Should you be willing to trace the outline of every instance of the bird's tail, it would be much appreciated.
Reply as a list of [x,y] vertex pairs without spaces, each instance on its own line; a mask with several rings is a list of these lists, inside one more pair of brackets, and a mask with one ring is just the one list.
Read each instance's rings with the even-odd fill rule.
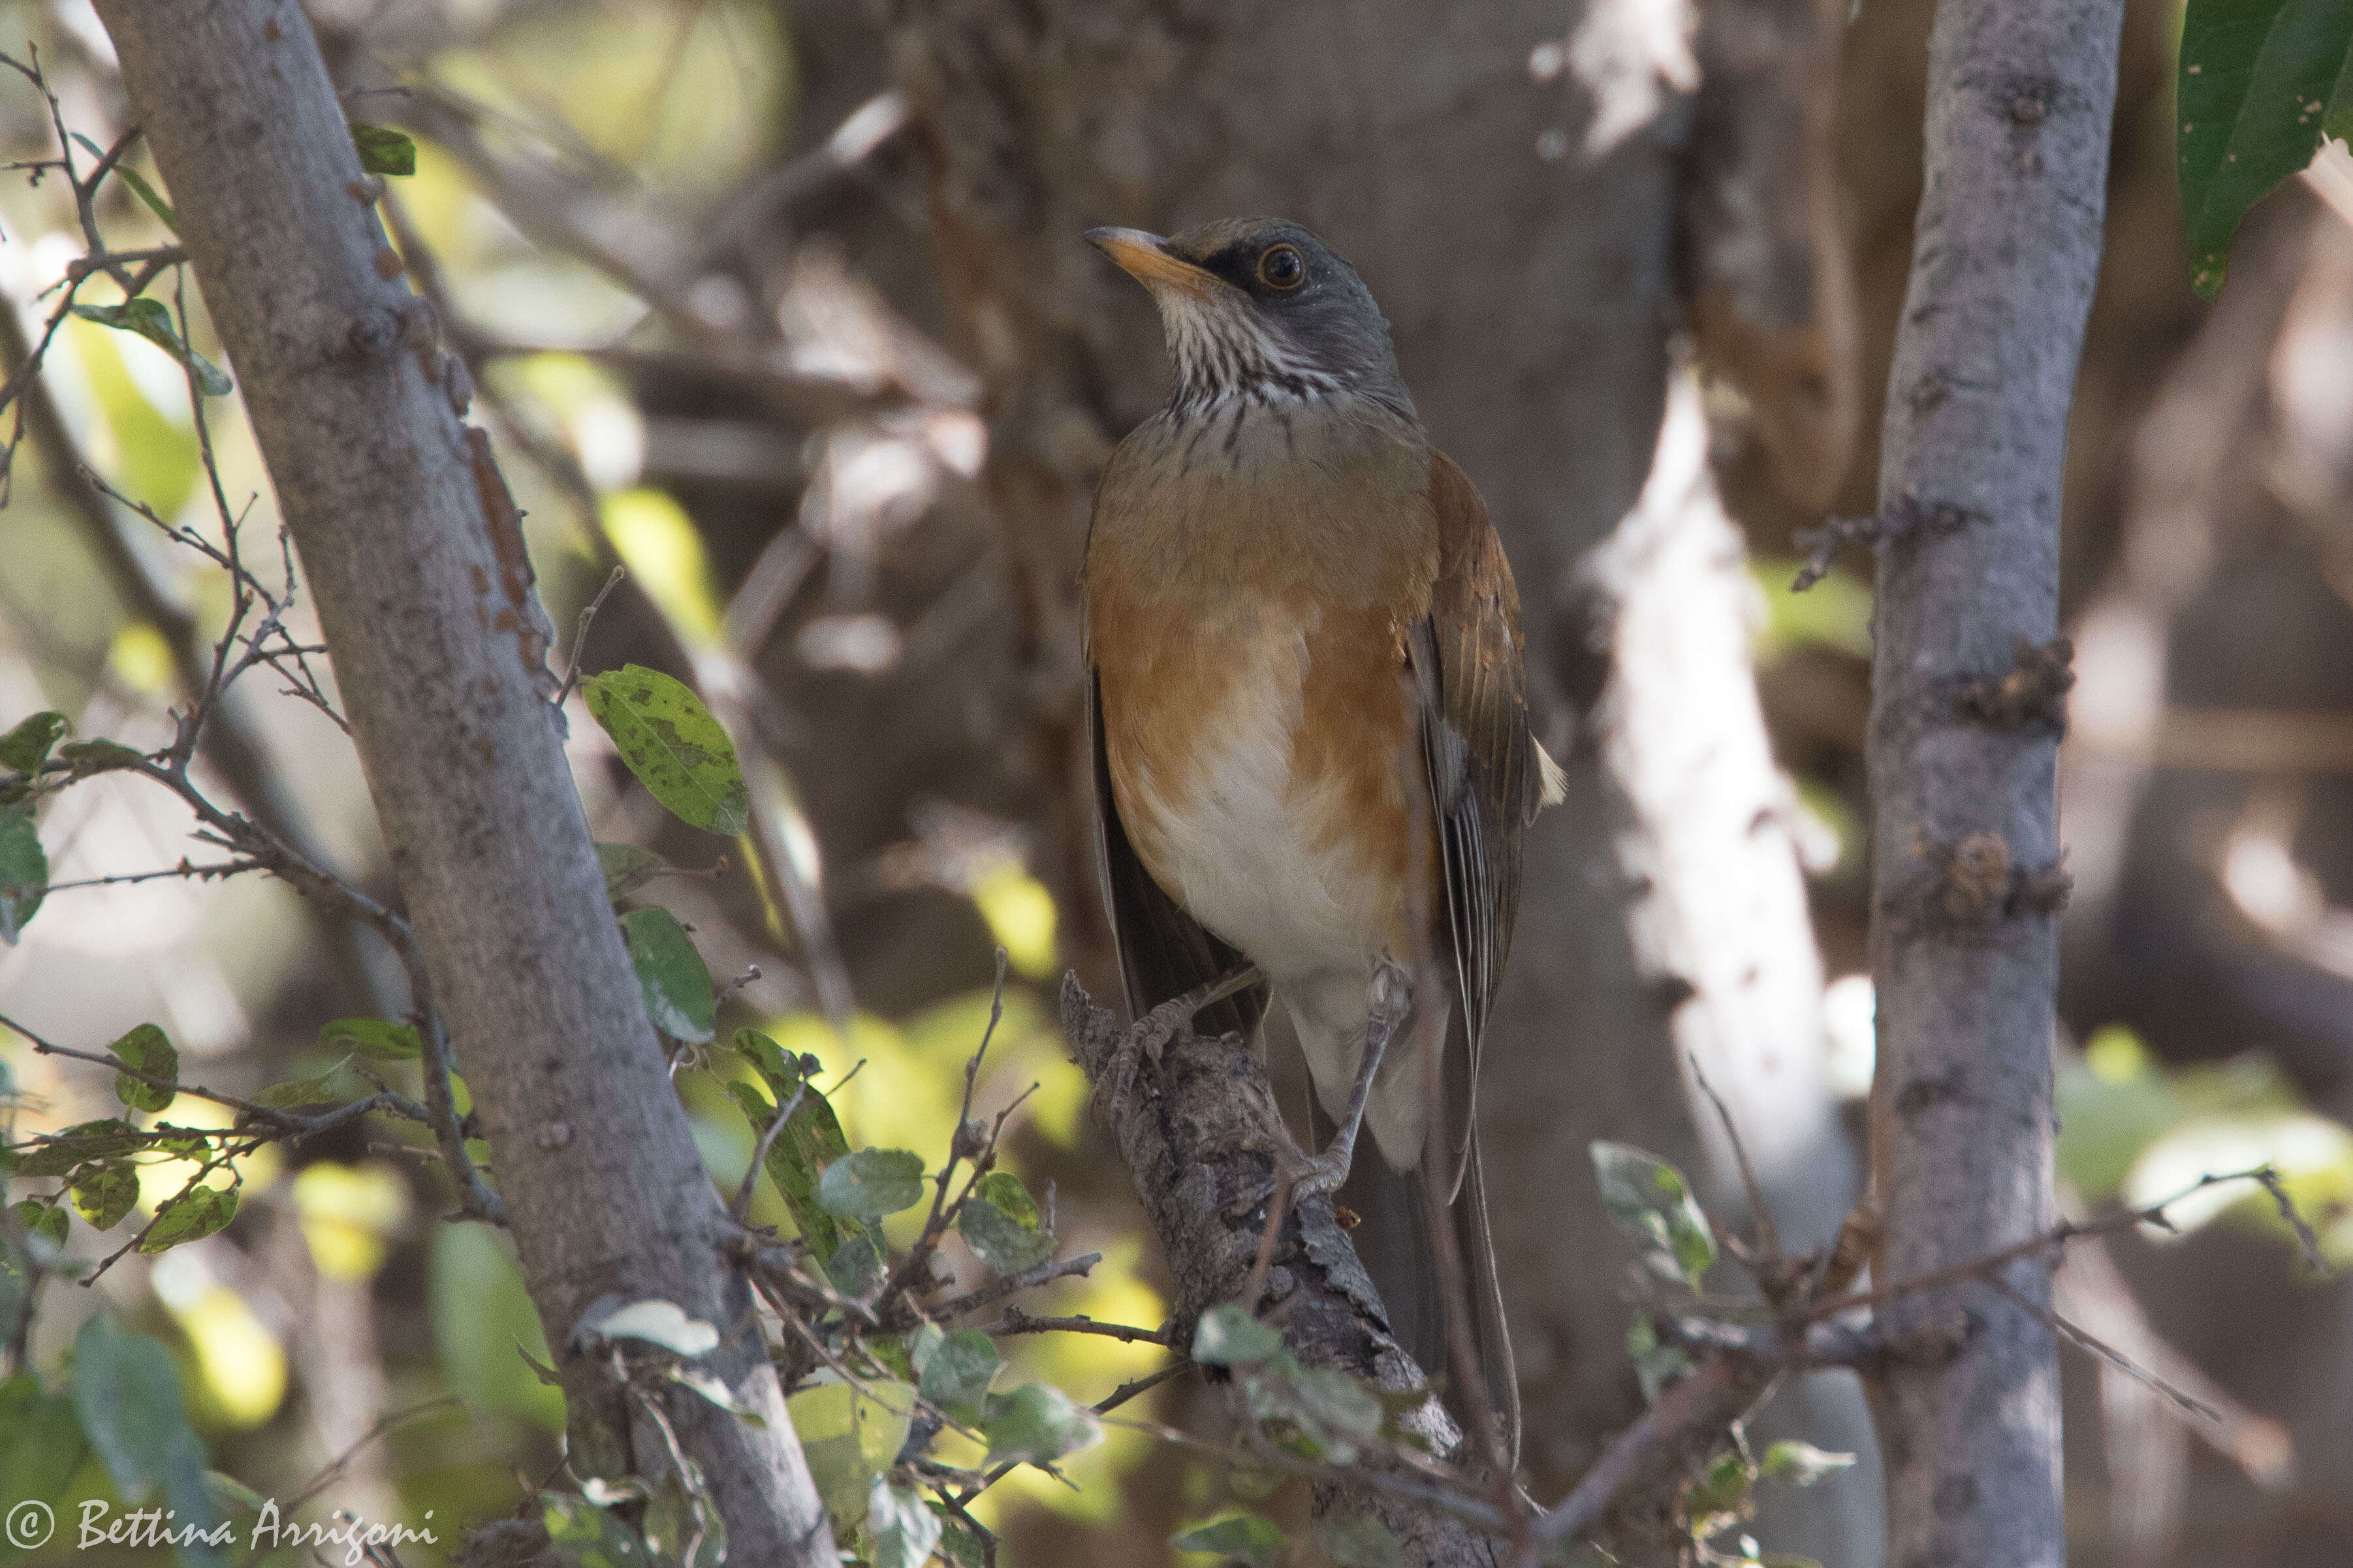
[[[1337,1199],[1362,1218],[1350,1237],[1388,1311],[1393,1335],[1422,1369],[1467,1434],[1473,1428],[1476,1404],[1461,1385],[1449,1336],[1445,1279],[1421,1169],[1396,1170],[1375,1150],[1362,1150]],[[1512,1468],[1517,1468],[1521,1421],[1516,1379],[1490,1228],[1480,1152],[1474,1133],[1465,1155],[1469,1169],[1451,1204],[1440,1203],[1461,1267],[1472,1351]]]

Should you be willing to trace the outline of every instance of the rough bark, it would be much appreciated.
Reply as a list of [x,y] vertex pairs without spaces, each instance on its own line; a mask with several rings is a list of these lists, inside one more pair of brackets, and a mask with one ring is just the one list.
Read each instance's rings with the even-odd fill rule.
[[[706,1363],[766,1425],[759,1430],[683,1391],[663,1394],[669,1418],[713,1489],[739,1561],[833,1564],[837,1554],[753,1320],[747,1289],[722,1256],[723,1212],[702,1169],[609,909],[547,695],[538,610],[512,510],[485,442],[458,418],[429,317],[399,278],[308,23],[293,0],[229,0],[200,8],[110,0],[100,11],[118,48],[132,110],[153,148],[301,559],[395,869],[476,1102],[532,1293],[552,1345],[565,1346],[583,1311],[602,1296],[663,1297],[726,1332]],[[582,1358],[566,1368],[577,1440],[599,1430],[632,1467],[654,1474],[662,1448]]]
[[[1266,1203],[1238,1202],[1268,1188],[1290,1142],[1264,1070],[1249,1044],[1236,1035],[1205,1038],[1183,1033],[1137,1074],[1134,1091],[1113,1108],[1112,1133],[1169,1265],[1176,1289],[1171,1305],[1176,1343],[1187,1343],[1199,1314],[1217,1302],[1244,1300],[1264,1240]],[[1290,1206],[1263,1271],[1263,1314],[1305,1366],[1335,1368],[1395,1393],[1429,1385],[1424,1371],[1391,1339],[1375,1288],[1336,1220],[1331,1197],[1319,1194]],[[1315,1511],[1376,1514],[1396,1533],[1410,1562],[1431,1568],[1492,1568],[1499,1560],[1497,1544],[1453,1515],[1350,1477],[1345,1470],[1316,1483]],[[1073,977],[1061,994],[1064,1033],[1092,1086],[1111,1072],[1124,1032],[1110,1011],[1095,1007]],[[1407,1421],[1445,1456],[1460,1447],[1461,1433],[1433,1399]]]
[[[1886,1152],[1884,1279],[1900,1279],[2020,1241],[2054,1220],[2051,1058],[2055,978],[2057,699],[2010,707],[1986,693],[2056,636],[2060,501],[2068,408],[2099,257],[2122,0],[1945,0],[1931,37],[1925,188],[1916,220],[1913,268],[1887,395],[1879,506],[1892,530],[1877,563],[1870,763],[1874,805],[1873,936],[1881,1060],[1876,1109]],[[2056,1343],[2034,1314],[2048,1308],[2049,1268],[2039,1262],[2010,1270],[2008,1295],[1972,1287],[1905,1300],[1888,1313],[1896,1333],[1966,1315],[1967,1342],[1947,1363],[1892,1367],[1880,1419],[1894,1568],[1967,1563],[1998,1568],[2063,1562]]]
[[[1616,1245],[1588,1184],[1589,1142],[1620,1138],[1695,1164],[1699,1138],[1681,1089],[1675,1005],[1721,971],[1790,995],[1817,965],[1803,921],[1750,923],[1736,934],[1746,961],[1684,973],[1636,931],[1674,926],[1694,880],[1657,865],[1682,801],[1674,788],[1637,790],[1599,744],[1576,742],[1581,720],[1638,658],[1679,657],[1680,633],[1698,629],[1710,644],[1674,691],[1742,724],[1710,778],[1736,777],[1741,805],[1767,810],[1767,830],[1736,841],[1778,909],[1799,893],[1741,646],[1669,613],[1681,578],[1645,576],[1661,552],[1641,544],[1597,575],[1584,559],[1635,511],[1657,447],[1676,308],[1675,237],[1690,69],[1670,58],[1680,33],[1630,3],[1522,0],[1489,10],[1358,5],[903,0],[882,10],[931,167],[934,252],[960,346],[986,379],[992,445],[987,479],[1007,531],[1050,763],[1080,788],[1074,584],[1094,476],[1113,443],[1164,395],[1165,356],[1149,303],[1078,239],[1086,227],[1113,222],[1160,229],[1238,213],[1282,213],[1316,230],[1357,265],[1389,317],[1407,380],[1436,439],[1476,481],[1504,539],[1528,609],[1529,667],[1552,717],[1546,735],[1569,773],[1568,805],[1542,816],[1527,840],[1525,903],[1488,1046],[1482,1123],[1527,1415],[1526,1460],[1539,1490],[1564,1489],[1641,1406],[1626,1361]],[[1699,574],[1714,605],[1746,592],[1736,549],[1717,542],[1665,554]],[[1085,817],[1065,814],[1063,890],[1093,898]],[[1658,613],[1640,651],[1612,630],[1637,583]],[[1760,1024],[1726,1048],[1769,1037],[1810,1052],[1812,1025]],[[1738,1018],[1756,1004],[1737,984],[1700,1005],[1710,1016]],[[1783,329],[1806,282],[1756,307]],[[1641,703],[1642,722],[1683,723],[1691,709]],[[1712,189],[1758,189],[1738,172],[1718,172]],[[1531,48],[1543,42],[1554,64],[1532,75]]]

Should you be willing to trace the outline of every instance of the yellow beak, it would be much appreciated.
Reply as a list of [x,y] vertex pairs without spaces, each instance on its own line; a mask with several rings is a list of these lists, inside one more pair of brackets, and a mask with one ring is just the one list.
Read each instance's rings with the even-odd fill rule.
[[1084,237],[1109,257],[1116,265],[1150,289],[1164,285],[1197,298],[1208,298],[1220,282],[1212,273],[1168,253],[1161,237],[1135,228],[1103,227],[1088,231]]

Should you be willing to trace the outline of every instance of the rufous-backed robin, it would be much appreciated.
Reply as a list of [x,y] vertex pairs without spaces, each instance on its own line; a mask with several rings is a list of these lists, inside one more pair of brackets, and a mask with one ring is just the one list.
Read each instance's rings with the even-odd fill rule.
[[[1516,587],[1476,489],[1425,435],[1397,366],[1385,318],[1353,268],[1298,225],[1257,218],[1213,222],[1166,240],[1134,229],[1095,229],[1086,237],[1151,291],[1176,367],[1171,399],[1116,448],[1096,495],[1085,570],[1092,742],[1108,898],[1132,1010],[1142,1015],[1254,964],[1289,1016],[1335,1139],[1298,1176],[1303,1189],[1335,1190],[1366,1221],[1354,1234],[1400,1341],[1435,1378],[1447,1369],[1444,1300],[1420,1184],[1440,1181],[1466,1269],[1482,1373],[1516,1447],[1517,1405],[1475,1136],[1472,1093],[1482,1031],[1511,935],[1519,891],[1521,834],[1541,805],[1559,798],[1559,773],[1529,728]],[[1444,1171],[1424,1171],[1429,1097],[1408,1007],[1445,1006]],[[1254,1030],[1267,1003],[1263,983],[1201,1009],[1202,1028]],[[1417,947],[1440,955],[1446,996],[1409,996]],[[1349,1176],[1358,1122],[1368,1123],[1379,1158]],[[1434,888],[1416,897],[1416,866]]]

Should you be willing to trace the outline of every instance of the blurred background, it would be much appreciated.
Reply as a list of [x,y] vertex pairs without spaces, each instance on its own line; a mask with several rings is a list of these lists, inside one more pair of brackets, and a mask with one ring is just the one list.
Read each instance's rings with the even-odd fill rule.
[[[1083,228],[1273,211],[1303,220],[1354,261],[1385,307],[1424,421],[1482,489],[1517,569],[1548,745],[1571,769],[1571,804],[1540,821],[1483,1109],[1539,1497],[1555,1496],[1637,1408],[1620,1256],[1586,1174],[1591,1138],[1630,1141],[1707,1173],[1713,1211],[1737,1214],[1716,1124],[1693,1112],[1692,1062],[1726,1096],[1791,1239],[1825,1241],[1859,1186],[1872,1047],[1862,801],[1870,616],[1866,561],[1793,595],[1800,529],[1874,509],[1877,411],[1910,260],[1929,1],[1719,5],[1691,33],[1645,21],[1672,8],[1520,0],[1482,7],[1182,0],[311,0],[351,118],[407,130],[419,153],[385,203],[396,244],[469,367],[560,628],[625,564],[583,666],[655,665],[698,684],[761,768],[753,853],[680,826],[636,787],[575,702],[570,751],[595,832],[698,869],[641,889],[690,924],[737,1021],[859,1075],[837,1099],[853,1139],[943,1155],[1000,945],[1013,973],[979,1108],[1027,1090],[1011,1159],[1058,1194],[1066,1247],[1107,1258],[1031,1308],[1157,1324],[1158,1260],[1050,1020],[1060,972],[1116,990],[1091,866],[1074,591],[1093,475],[1167,383],[1149,301],[1080,242]],[[2172,165],[2177,0],[2129,7],[2103,268],[2071,431],[2063,591],[2078,678],[2063,758],[2063,1176],[2081,1210],[2167,1196],[2205,1173],[2274,1162],[2340,1266],[2353,1255],[2353,164],[2325,163],[2256,209],[2219,302],[2191,295]],[[450,1193],[389,1132],[258,1155],[231,1229],[46,1299],[30,1360],[51,1366],[99,1299],[174,1345],[216,1468],[283,1497],[342,1457],[328,1501],[369,1518],[469,1522],[509,1511],[559,1459],[560,1407],[515,1352],[544,1350],[501,1237],[440,1220]],[[2175,1238],[2132,1233],[2071,1253],[2061,1310],[2200,1402],[2192,1412],[2101,1360],[2066,1351],[2070,1550],[2089,1568],[2353,1562],[2353,1283],[2306,1277],[2265,1203],[2221,1193]],[[220,575],[77,479],[83,462],[167,519],[215,529],[180,368],[132,335],[69,321],[17,421],[0,520],[0,725],[57,707],[86,735],[156,746],[227,605]],[[0,963],[0,1010],[83,1049],[157,1021],[203,1080],[233,1093],[327,1067],[322,1023],[404,1005],[387,955],[277,884],[253,879],[60,888]],[[248,680],[199,758],[206,784],[386,899],[396,897],[353,755],[332,723]],[[986,1500],[1012,1563],[1149,1562],[1212,1483],[1179,1452],[1117,1429],[1058,1486],[1025,1469]],[[1878,1562],[1877,1479],[1851,1379],[1791,1384],[1761,1421],[1863,1462],[1758,1521],[1765,1545],[1855,1568]],[[42,820],[57,882],[167,868],[192,847],[177,805],[118,775],[74,788]],[[107,147],[125,127],[110,48],[86,3],[0,4],[0,49],[37,46],[66,124]],[[14,174],[0,188],[0,282],[19,339],[83,244],[68,191]],[[37,1058],[1,1030],[16,1138],[111,1113],[107,1076]],[[1159,1363],[1153,1348],[1046,1335],[1018,1342],[1027,1366],[1092,1399]],[[752,1142],[715,1069],[681,1075],[713,1173],[733,1184]],[[267,480],[232,398],[207,405],[227,494],[271,524]],[[0,77],[6,158],[54,156],[48,106]],[[110,182],[97,216],[118,250],[170,240],[132,192]],[[1180,1380],[1141,1408],[1182,1424],[1195,1397]],[[68,1496],[106,1493],[94,1459]]]

